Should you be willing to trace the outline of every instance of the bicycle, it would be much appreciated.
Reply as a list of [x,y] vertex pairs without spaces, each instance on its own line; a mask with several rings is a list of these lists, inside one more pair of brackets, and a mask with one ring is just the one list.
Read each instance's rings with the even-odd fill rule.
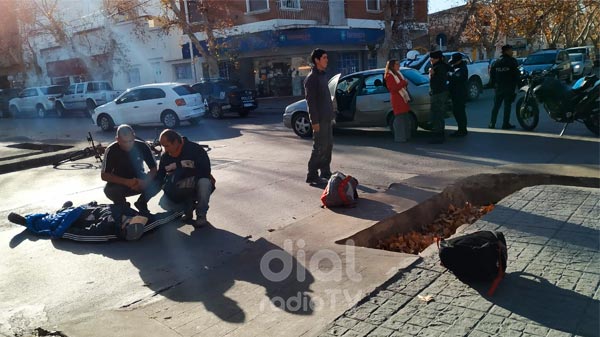
[[[158,129],[156,129],[156,134],[155,138],[151,141],[147,141],[137,136],[135,138],[147,144],[156,159],[160,159],[163,149],[161,144],[160,143],[159,139],[160,135],[159,134]],[[207,153],[211,151],[211,147],[209,145],[203,144],[199,144]]]
[[89,144],[89,146],[81,150],[74,151],[68,154],[63,158],[53,163],[53,169],[64,163],[72,161],[76,161],[94,156],[98,162],[102,163],[102,156],[106,148],[105,146],[101,145],[101,143],[95,144],[94,140],[90,132],[88,132],[87,140]]

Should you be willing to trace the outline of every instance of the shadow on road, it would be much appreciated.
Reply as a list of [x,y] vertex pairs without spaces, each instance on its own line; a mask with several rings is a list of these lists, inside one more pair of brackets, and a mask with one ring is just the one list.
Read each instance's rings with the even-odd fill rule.
[[[273,306],[280,310],[299,315],[310,315],[314,312],[311,305],[310,286],[314,281],[313,276],[291,255],[278,246],[262,238],[255,242],[225,230],[209,227],[194,230],[189,234],[179,231],[177,220],[143,236],[141,240],[133,242],[115,242],[99,244],[82,243],[65,240],[52,240],[55,248],[78,255],[97,254],[116,260],[129,260],[139,270],[139,274],[145,285],[155,293],[177,302],[201,302],[207,310],[213,313],[221,320],[234,323],[241,323],[247,321],[245,311],[237,302],[225,295],[237,282],[244,282],[263,287],[266,295],[265,300],[255,304],[261,310],[272,310]],[[122,307],[127,307],[145,299],[138,299]],[[264,257],[275,257],[270,260]]]

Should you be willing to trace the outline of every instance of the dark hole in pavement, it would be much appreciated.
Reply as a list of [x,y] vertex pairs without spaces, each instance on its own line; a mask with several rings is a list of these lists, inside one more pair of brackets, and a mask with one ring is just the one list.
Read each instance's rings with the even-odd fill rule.
[[345,244],[349,240],[356,246],[371,248],[378,248],[379,243],[391,237],[412,232],[423,232],[423,228],[433,223],[440,215],[448,210],[450,206],[461,207],[467,202],[473,205],[487,205],[494,204],[513,193],[523,188],[538,185],[564,185],[600,188],[600,182],[599,178],[565,176],[546,174],[532,174],[503,173],[499,174],[481,174],[462,179],[447,187],[441,192],[407,210],[380,221],[370,227],[344,239],[335,242],[339,244]]
[[53,152],[67,149],[72,147],[73,146],[58,145],[39,143],[19,143],[17,144],[13,144],[5,146],[7,147],[21,149],[41,151],[44,152]]

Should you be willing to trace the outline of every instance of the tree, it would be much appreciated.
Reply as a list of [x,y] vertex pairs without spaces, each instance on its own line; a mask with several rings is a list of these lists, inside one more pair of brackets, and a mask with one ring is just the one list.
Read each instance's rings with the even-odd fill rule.
[[400,49],[401,53],[406,51],[408,48],[409,36],[409,32],[415,22],[414,9],[414,0],[383,0],[382,3],[384,36],[384,40],[377,50],[377,63],[378,67],[383,67],[390,58],[392,49]]

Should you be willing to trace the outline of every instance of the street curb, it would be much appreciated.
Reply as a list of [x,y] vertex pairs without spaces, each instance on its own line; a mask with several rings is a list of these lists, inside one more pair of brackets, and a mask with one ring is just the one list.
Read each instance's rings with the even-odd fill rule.
[[34,155],[27,159],[19,158],[12,160],[4,162],[0,162],[0,174],[4,174],[28,169],[51,165],[55,162],[68,156],[78,151],[71,148],[70,149],[53,152]]

